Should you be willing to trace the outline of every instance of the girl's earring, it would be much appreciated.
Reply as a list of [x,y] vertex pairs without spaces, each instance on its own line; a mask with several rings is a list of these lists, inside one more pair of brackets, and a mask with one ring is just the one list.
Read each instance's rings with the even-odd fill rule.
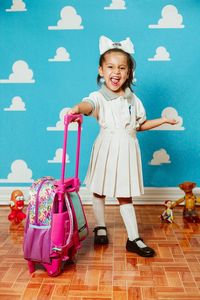
[[101,77],[100,79],[100,83],[103,84],[105,81],[104,77]]
[[136,83],[137,79],[135,76],[135,70],[133,73],[133,83]]

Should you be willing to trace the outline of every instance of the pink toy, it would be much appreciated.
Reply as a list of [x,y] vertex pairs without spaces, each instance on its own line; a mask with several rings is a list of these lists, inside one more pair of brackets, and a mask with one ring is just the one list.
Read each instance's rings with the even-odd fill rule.
[[[80,186],[80,181],[78,176],[80,149],[80,140],[82,119],[82,115],[66,115],[64,119],[65,130],[64,131],[64,137],[62,161],[61,179],[57,182],[54,178],[48,177],[44,177],[34,182],[30,189],[31,198],[28,206],[24,240],[24,257],[28,260],[28,264],[30,272],[34,272],[36,263],[38,263],[44,266],[50,276],[57,276],[61,271],[61,266],[62,262],[71,259],[76,253],[81,246],[81,241],[85,239],[88,233],[88,227],[81,200],[78,193]],[[71,178],[65,179],[65,173],[66,153],[68,129],[69,123],[74,121],[78,122],[78,135],[76,157],[75,176]]]

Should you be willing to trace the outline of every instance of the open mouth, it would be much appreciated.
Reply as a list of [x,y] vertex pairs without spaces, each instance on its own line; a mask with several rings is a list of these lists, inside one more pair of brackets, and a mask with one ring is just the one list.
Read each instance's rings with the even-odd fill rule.
[[120,81],[120,78],[116,77],[111,77],[110,79],[112,84],[115,86],[118,86]]

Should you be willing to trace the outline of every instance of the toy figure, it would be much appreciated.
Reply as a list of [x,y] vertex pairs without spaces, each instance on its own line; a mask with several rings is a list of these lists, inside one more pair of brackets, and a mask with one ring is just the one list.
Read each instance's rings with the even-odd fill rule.
[[169,200],[165,201],[165,205],[168,207],[163,213],[161,216],[161,219],[171,223],[173,219],[172,210],[173,208],[177,206],[181,203],[185,201],[185,204],[183,212],[183,216],[186,221],[190,223],[200,223],[200,219],[197,212],[195,208],[196,203],[200,203],[200,197],[195,196],[192,191],[196,186],[196,183],[192,182],[184,182],[181,184],[179,184],[180,189],[184,191],[185,192],[185,196],[181,198],[174,202],[172,202]]
[[195,208],[196,203],[200,203],[200,198],[195,196],[192,191],[196,186],[196,183],[192,182],[184,182],[181,184],[179,184],[180,189],[184,191],[185,192],[185,196],[176,201],[172,204],[172,208],[176,207],[177,206],[184,201],[185,201],[185,206],[183,212],[183,216],[185,220],[191,223],[199,223],[200,221],[200,219],[197,212]]
[[165,203],[166,208],[163,213],[162,213],[160,217],[161,217],[161,220],[166,222],[168,223],[172,223],[173,221],[173,212],[171,206],[172,208],[172,201],[170,200],[166,200]]
[[23,210],[24,206],[24,196],[22,192],[23,191],[18,190],[14,190],[11,195],[10,204],[11,213],[8,216],[8,220],[15,224],[19,224],[22,220],[26,218],[26,214],[24,214],[22,210]]

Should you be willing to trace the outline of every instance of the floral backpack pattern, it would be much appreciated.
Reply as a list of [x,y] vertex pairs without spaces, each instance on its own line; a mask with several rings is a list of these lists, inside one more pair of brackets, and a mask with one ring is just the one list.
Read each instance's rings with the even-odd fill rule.
[[[30,200],[28,208],[29,220],[29,224],[33,224],[37,223],[38,226],[46,226],[50,227],[52,219],[52,207],[55,194],[54,178],[50,177],[44,177],[35,181],[30,188]],[[39,193],[40,197],[37,199]]]

